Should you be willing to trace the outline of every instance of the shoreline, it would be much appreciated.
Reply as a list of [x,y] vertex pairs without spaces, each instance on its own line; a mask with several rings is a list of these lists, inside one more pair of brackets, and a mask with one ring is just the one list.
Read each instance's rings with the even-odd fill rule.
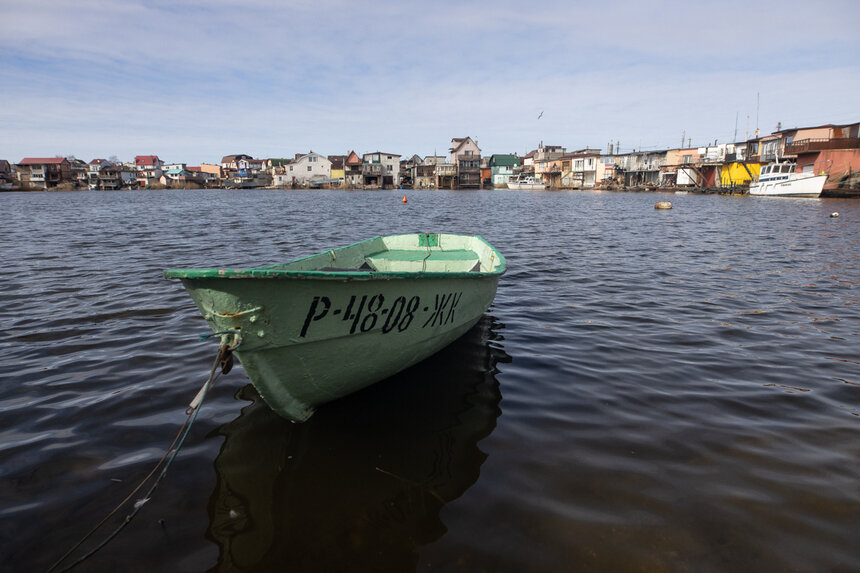
[[[198,190],[216,190],[235,191],[258,190],[314,192],[324,190],[411,191],[427,192],[450,191],[510,191],[506,187],[492,188],[422,188],[416,189],[405,187],[392,188],[330,187],[275,187],[271,186],[259,187],[235,188],[226,187],[176,186],[159,186],[146,189],[136,188],[101,190],[94,190],[81,187],[59,186],[48,189],[24,189],[18,188],[0,189],[0,193],[57,193],[90,191],[102,193],[123,192],[141,192],[171,190],[193,191]],[[530,193],[579,192],[593,191],[604,192],[654,193],[742,196],[749,196],[749,187],[682,187],[631,186],[607,185],[587,188],[557,188],[526,192]],[[855,199],[860,198],[860,188],[823,189],[820,198],[830,198]]]

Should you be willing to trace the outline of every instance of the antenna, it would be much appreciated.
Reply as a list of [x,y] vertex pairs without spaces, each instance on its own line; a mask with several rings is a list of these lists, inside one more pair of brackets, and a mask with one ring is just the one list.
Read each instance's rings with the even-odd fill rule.
[[758,137],[759,127],[759,122],[760,94],[761,93],[757,92],[757,96],[756,115],[756,134]]
[[740,112],[736,112],[736,117],[734,135],[733,142],[737,142],[737,138],[738,118],[738,113]]

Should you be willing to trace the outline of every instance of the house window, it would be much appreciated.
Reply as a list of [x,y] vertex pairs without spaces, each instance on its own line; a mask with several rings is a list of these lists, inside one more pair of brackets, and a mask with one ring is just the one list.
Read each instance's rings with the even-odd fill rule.
[[312,171],[312,166],[308,166],[307,169],[307,171],[310,171],[308,172]]
[[388,172],[391,172],[392,170],[392,165],[387,165],[386,167]]

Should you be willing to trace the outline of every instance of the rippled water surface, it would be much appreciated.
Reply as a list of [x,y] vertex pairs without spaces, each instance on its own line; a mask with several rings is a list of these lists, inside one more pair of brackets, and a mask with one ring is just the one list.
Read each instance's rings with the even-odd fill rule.
[[[404,232],[452,232],[483,235],[509,259],[494,304],[476,327],[438,355],[367,390],[324,407],[307,424],[291,424],[271,414],[238,367],[215,386],[177,459],[155,493],[124,532],[78,568],[82,571],[419,571],[860,571],[860,201],[580,192],[408,192],[408,205],[400,202],[402,192],[257,191],[0,194],[5,223],[0,238],[6,263],[0,290],[0,570],[45,570],[95,525],[149,473],[185,419],[184,409],[207,376],[216,345],[197,338],[209,329],[178,282],[162,279],[164,267],[260,267],[376,236]],[[126,508],[74,554],[80,556],[122,522]],[[668,198],[675,209],[658,212],[652,205]]]

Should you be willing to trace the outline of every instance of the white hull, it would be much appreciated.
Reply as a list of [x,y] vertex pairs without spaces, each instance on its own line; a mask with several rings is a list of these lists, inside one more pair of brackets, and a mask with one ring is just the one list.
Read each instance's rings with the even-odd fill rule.
[[528,177],[527,179],[518,181],[516,180],[512,180],[508,182],[508,188],[512,190],[546,190],[546,185],[542,181],[538,181]]
[[795,174],[791,173],[786,179],[778,180],[759,181],[751,184],[749,191],[750,195],[759,196],[778,196],[801,197],[810,197],[815,198],[819,197],[827,179],[827,175],[813,175]]

